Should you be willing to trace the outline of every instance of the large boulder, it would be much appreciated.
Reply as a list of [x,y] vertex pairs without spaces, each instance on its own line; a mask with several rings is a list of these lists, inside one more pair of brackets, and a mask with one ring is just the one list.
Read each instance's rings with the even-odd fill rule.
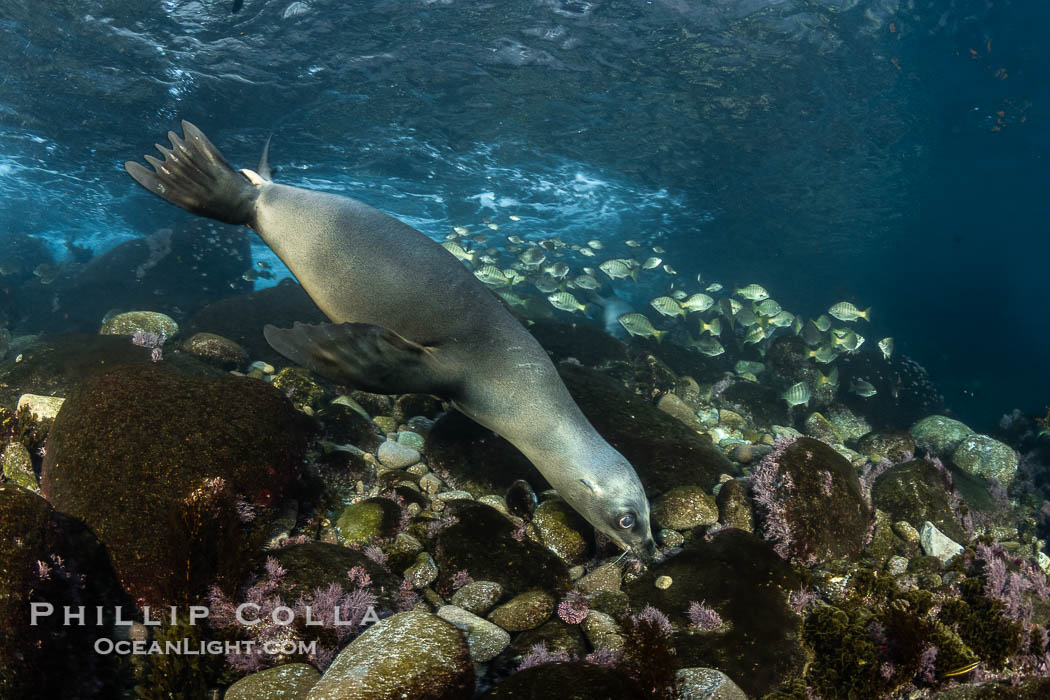
[[[87,625],[63,624],[63,611],[78,606],[100,606],[110,611],[118,603],[116,579],[97,540],[81,525],[55,511],[42,497],[10,483],[0,484],[0,660],[0,698],[73,697],[116,697],[113,656],[99,656],[92,646],[99,636],[112,636],[112,628],[93,626],[90,613]],[[33,610],[39,613],[34,623]]]
[[273,506],[279,504],[288,486],[298,475],[311,426],[291,405],[288,398],[262,381],[246,378],[190,377],[149,365],[124,367],[86,379],[68,396],[49,435],[41,480],[42,493],[57,508],[85,521],[109,550],[124,587],[139,602],[156,606],[184,604],[197,598],[215,579],[228,588],[237,585],[252,562],[252,535],[267,531]]
[[407,697],[416,700],[465,700],[473,695],[475,683],[474,672],[467,642],[455,626],[430,613],[413,611],[398,614],[373,625],[342,650],[307,696],[307,700],[400,700]]

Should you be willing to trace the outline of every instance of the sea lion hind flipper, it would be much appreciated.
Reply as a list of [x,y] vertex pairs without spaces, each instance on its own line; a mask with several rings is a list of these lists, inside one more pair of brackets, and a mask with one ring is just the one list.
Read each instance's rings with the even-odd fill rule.
[[414,393],[447,394],[447,388],[440,361],[433,350],[411,341],[384,327],[367,323],[319,324],[309,325],[296,322],[292,329],[281,329],[269,324],[263,330],[268,343],[278,352],[304,367],[332,381],[375,393],[390,394]]
[[183,120],[183,139],[173,132],[168,133],[171,149],[158,145],[157,149],[164,157],[163,161],[151,156],[145,157],[152,170],[135,161],[125,162],[125,169],[138,183],[158,196],[195,214],[234,224],[251,224],[258,190],[246,177],[232,168],[217,149],[197,127]]

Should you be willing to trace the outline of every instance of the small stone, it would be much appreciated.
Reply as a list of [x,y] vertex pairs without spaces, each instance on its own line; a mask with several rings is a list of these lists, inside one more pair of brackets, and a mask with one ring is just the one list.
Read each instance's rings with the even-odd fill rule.
[[439,490],[442,484],[440,479],[435,475],[431,473],[427,473],[420,477],[419,488],[425,493],[432,494],[436,494]]
[[155,334],[166,340],[178,334],[178,324],[170,317],[162,313],[146,311],[133,311],[113,316],[105,320],[99,332],[102,335],[121,335],[132,336],[139,331]]
[[232,685],[223,696],[224,700],[255,700],[259,698],[305,698],[310,690],[321,679],[321,674],[313,666],[303,663],[288,663],[256,672],[242,678]]
[[65,400],[63,397],[45,396],[30,394],[24,394],[19,397],[17,404],[16,411],[20,413],[24,410],[28,411],[30,416],[34,421],[53,420],[57,415]]
[[383,434],[394,434],[397,432],[398,422],[395,418],[388,416],[378,415],[373,418],[373,421]]
[[664,528],[657,531],[656,538],[660,545],[666,547],[676,547],[684,544],[685,539],[682,534],[675,530]]
[[576,589],[587,595],[602,591],[620,591],[622,576],[620,566],[613,562],[609,562],[598,567],[575,582]]
[[484,663],[494,658],[508,646],[511,638],[509,633],[496,625],[462,608],[452,605],[446,605],[439,608],[436,614],[441,618],[452,624],[464,632],[473,662],[478,663]]
[[1050,557],[1044,551],[1039,551],[1036,556],[1037,562],[1041,570],[1046,574],[1050,574]]
[[727,676],[722,672],[716,669],[698,667],[680,669],[675,672],[675,700],[747,700],[747,694]]
[[272,365],[263,361],[255,361],[250,364],[248,368],[248,372],[257,372],[268,375],[273,375],[276,371]]
[[500,496],[492,494],[487,494],[478,498],[477,501],[494,508],[505,515],[509,515],[509,511],[505,499]]
[[790,427],[776,425],[770,426],[775,440],[790,439],[799,437],[802,433]]
[[428,552],[421,552],[418,555],[414,564],[404,571],[404,575],[414,589],[419,590],[427,587],[437,580],[439,572],[438,568],[434,560]]
[[719,521],[728,527],[736,528],[749,532],[754,532],[754,519],[752,503],[747,486],[734,479],[723,484],[716,497],[716,501],[719,513]]
[[410,474],[417,476],[421,476],[425,475],[429,473],[429,468],[423,463],[421,462],[410,466],[405,469],[405,473]]
[[22,487],[35,492],[39,492],[39,487],[37,479],[32,463],[31,456],[27,449],[20,442],[11,442],[0,455],[0,471],[6,479]]
[[561,499],[547,499],[537,507],[533,514],[533,522],[538,530],[545,546],[570,564],[581,563],[590,553],[590,544],[586,534],[589,529],[588,524],[578,513]]
[[657,403],[657,408],[687,425],[691,427],[698,427],[699,422],[692,408],[679,397],[672,393],[666,393],[661,397]]
[[827,407],[827,417],[830,423],[835,427],[836,431],[843,439],[839,442],[856,440],[872,431],[871,425],[862,417],[858,415],[845,406],[837,403]]
[[670,588],[673,582],[672,578],[666,575],[662,575],[657,577],[654,582],[655,587],[660,590],[666,590]]
[[841,443],[843,439],[837,428],[822,414],[818,412],[813,412],[806,419],[804,424],[805,434],[831,444]]
[[731,431],[740,430],[747,426],[747,422],[745,418],[735,411],[723,408],[719,412],[719,423]]
[[904,574],[907,570],[908,564],[909,562],[907,558],[897,555],[893,555],[888,561],[886,565],[886,572],[894,576],[899,576]]
[[773,448],[769,445],[763,444],[744,444],[733,447],[728,456],[732,460],[741,464],[749,464],[763,457],[771,452]]
[[719,415],[718,409],[711,406],[701,406],[696,413],[698,419],[704,426],[713,426],[718,423]]
[[581,624],[584,633],[592,647],[596,651],[606,650],[611,651],[621,651],[625,645],[625,640],[619,626],[611,615],[599,611],[592,608]]
[[450,490],[436,494],[436,498],[442,501],[465,500],[474,500],[472,494],[467,491],[461,490]]
[[425,440],[424,436],[416,432],[403,430],[397,433],[397,443],[404,446],[409,447],[418,451],[422,451]]
[[182,346],[182,350],[199,358],[213,365],[229,370],[236,369],[244,366],[247,362],[249,357],[247,351],[237,343],[222,336],[210,333],[196,333],[187,340]]
[[571,580],[575,581],[579,579],[586,573],[586,568],[582,565],[577,565],[568,569],[568,574]]
[[718,509],[714,499],[702,487],[691,485],[674,487],[655,500],[652,506],[652,518],[661,527],[680,530],[717,522],[718,518]]
[[377,453],[377,457],[380,463],[384,466],[391,469],[400,469],[417,463],[420,459],[420,452],[416,449],[392,440],[387,440],[380,445]]
[[961,440],[958,446],[952,454],[952,461],[957,467],[970,474],[982,478],[996,478],[1004,486],[1009,486],[1015,478],[1018,464],[1018,454],[1007,445],[986,435],[972,434]]
[[935,557],[945,562],[964,551],[963,547],[946,536],[930,521],[925,521],[922,525],[920,532],[920,545],[925,555]]
[[543,591],[530,591],[516,596],[506,603],[495,608],[487,617],[490,621],[511,632],[518,632],[533,629],[547,620],[554,611],[555,601],[551,595]]
[[379,503],[365,501],[347,506],[339,516],[336,525],[340,537],[344,542],[358,544],[367,544],[381,536],[385,517],[385,511]]
[[892,528],[893,532],[899,536],[903,540],[910,543],[917,544],[920,540],[920,535],[917,529],[906,521],[902,520],[893,523]]
[[484,615],[492,609],[503,595],[503,588],[499,583],[488,581],[475,581],[460,588],[454,593],[451,599],[452,604],[464,609],[476,615]]

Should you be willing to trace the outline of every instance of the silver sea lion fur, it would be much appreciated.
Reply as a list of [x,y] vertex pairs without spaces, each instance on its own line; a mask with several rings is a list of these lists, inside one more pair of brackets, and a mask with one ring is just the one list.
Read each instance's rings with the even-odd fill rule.
[[544,349],[499,302],[454,256],[417,230],[356,199],[274,183],[270,178],[266,149],[258,171],[235,171],[199,129],[183,120],[183,138],[169,131],[170,148],[156,145],[164,160],[145,156],[153,171],[132,160],[124,164],[128,173],[147,190],[195,214],[253,228],[278,255],[333,324],[295,325],[292,329],[264,328],[267,341],[284,356],[334,381],[378,393],[427,393],[451,400],[460,411],[514,444],[540,471],[564,499],[598,529],[626,548],[649,557],[656,551],[650,531],[649,505],[642,486],[631,464],[596,432],[570,395]]

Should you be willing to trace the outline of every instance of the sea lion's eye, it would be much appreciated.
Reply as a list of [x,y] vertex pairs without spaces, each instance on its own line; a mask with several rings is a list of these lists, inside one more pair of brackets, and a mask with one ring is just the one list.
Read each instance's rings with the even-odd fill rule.
[[618,521],[619,526],[624,529],[629,529],[633,527],[635,523],[635,517],[633,513],[626,513],[621,515]]

